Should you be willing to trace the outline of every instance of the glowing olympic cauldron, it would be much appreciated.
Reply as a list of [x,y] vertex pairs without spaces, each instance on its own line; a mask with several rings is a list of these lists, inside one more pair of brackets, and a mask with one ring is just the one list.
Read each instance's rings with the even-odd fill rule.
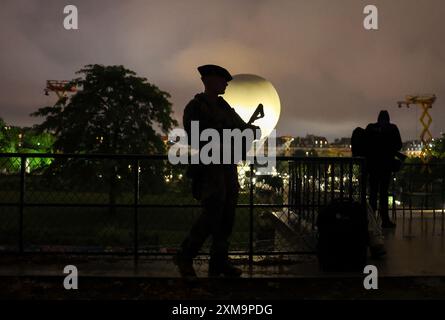
[[280,115],[280,100],[277,92],[271,83],[265,79],[256,75],[248,74],[239,74],[233,76],[233,80],[230,81],[223,97],[236,111],[240,115],[243,120],[247,122],[250,118],[259,104],[263,104],[264,113],[264,117],[254,122],[254,124],[260,127],[262,132],[262,139],[268,136],[276,126]]

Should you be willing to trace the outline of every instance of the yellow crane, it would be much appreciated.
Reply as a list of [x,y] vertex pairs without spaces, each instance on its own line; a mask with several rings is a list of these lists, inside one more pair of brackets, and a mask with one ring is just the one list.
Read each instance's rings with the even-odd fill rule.
[[429,112],[437,98],[435,94],[423,94],[421,95],[407,95],[404,101],[398,101],[399,108],[404,107],[404,106],[408,108],[412,105],[416,105],[420,107],[422,112],[419,120],[423,127],[420,138],[424,146],[423,159],[426,153],[430,153],[429,144],[433,137],[429,129],[432,122],[432,118]]

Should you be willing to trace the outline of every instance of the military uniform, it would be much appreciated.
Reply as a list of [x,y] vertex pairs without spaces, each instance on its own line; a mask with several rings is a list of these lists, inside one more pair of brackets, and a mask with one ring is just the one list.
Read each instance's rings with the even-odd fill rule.
[[[212,235],[211,257],[209,269],[216,268],[227,263],[229,240],[234,223],[235,213],[239,190],[237,164],[214,164],[204,165],[190,165],[190,170],[195,198],[199,199],[203,207],[202,213],[193,226],[189,234],[180,247],[182,256],[191,259],[195,257],[207,238]],[[191,127],[191,121],[199,121],[199,131],[210,128],[216,129],[222,138],[222,129],[238,129],[243,130],[247,128],[256,129],[256,126],[246,124],[230,105],[220,96],[213,102],[208,99],[205,93],[199,93],[187,105],[184,111],[183,120],[184,127],[190,139]],[[223,148],[222,141],[220,147]]]

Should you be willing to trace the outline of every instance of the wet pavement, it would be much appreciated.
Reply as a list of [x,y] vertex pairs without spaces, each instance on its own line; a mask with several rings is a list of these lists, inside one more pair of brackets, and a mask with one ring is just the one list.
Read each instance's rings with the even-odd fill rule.
[[[157,259],[142,257],[136,265],[132,257],[100,256],[80,256],[28,254],[21,257],[0,255],[0,299],[75,300],[154,300],[251,299],[290,300],[305,299],[445,299],[445,253],[443,220],[429,214],[413,218],[398,218],[396,230],[385,230],[385,243],[388,253],[386,257],[379,260],[369,260],[369,264],[377,266],[379,273],[379,290],[365,290],[363,283],[365,275],[361,273],[330,273],[322,272],[314,255],[270,257],[261,259],[257,258],[253,266],[249,267],[246,258],[232,257],[237,265],[243,269],[244,273],[241,279],[207,278],[207,261],[203,259],[194,261],[199,280],[191,284],[180,277],[170,257],[158,257]],[[63,272],[65,265],[74,265],[78,268],[79,290],[64,290],[63,283],[66,276]]]
[[[367,262],[378,267],[380,277],[431,276],[445,276],[445,243],[444,220],[442,216],[434,216],[430,214],[424,214],[423,216],[417,215],[412,218],[406,216],[397,218],[397,228],[393,230],[385,230],[385,244],[388,255],[378,260],[371,260]],[[0,260],[0,276],[63,276],[63,268],[69,264],[75,265],[79,271],[79,276],[104,277],[136,277],[159,278],[178,278],[179,276],[175,266],[169,257],[159,257],[155,259],[142,256],[136,265],[132,257],[64,256],[36,255],[26,255],[22,257],[12,256],[2,256]],[[257,260],[252,267],[249,267],[246,260],[235,257],[234,262],[244,270],[243,278],[322,278],[356,276],[356,274],[346,273],[327,273],[320,270],[316,257],[311,255],[272,257]],[[199,277],[207,277],[207,261],[204,259],[195,261],[195,267]]]

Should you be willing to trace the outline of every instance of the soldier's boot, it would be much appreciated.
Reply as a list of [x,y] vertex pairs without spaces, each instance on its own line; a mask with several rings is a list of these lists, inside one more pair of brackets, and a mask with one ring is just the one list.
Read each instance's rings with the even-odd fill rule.
[[185,256],[181,251],[174,256],[174,260],[173,261],[175,265],[176,265],[181,276],[182,277],[189,280],[193,280],[193,279],[197,278],[197,276],[193,266],[193,259]]
[[241,276],[242,272],[242,270],[241,269],[236,267],[228,261],[223,262],[219,262],[210,260],[209,265],[208,276],[211,277],[218,277],[220,276],[237,278]]

